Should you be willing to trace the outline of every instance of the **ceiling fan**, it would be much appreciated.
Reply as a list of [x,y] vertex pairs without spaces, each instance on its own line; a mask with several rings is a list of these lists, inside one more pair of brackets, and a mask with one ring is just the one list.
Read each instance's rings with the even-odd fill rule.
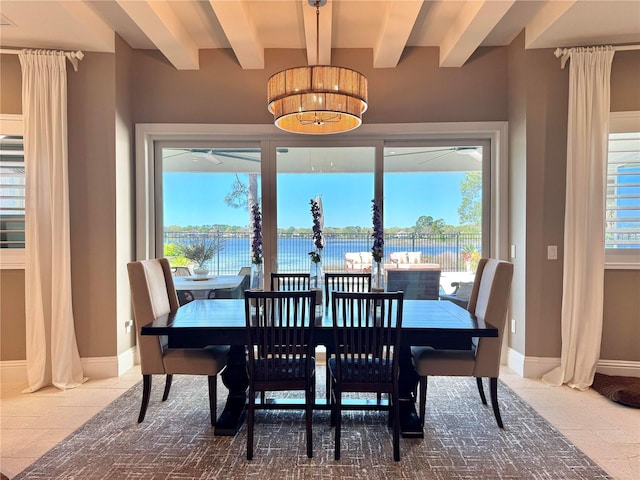
[[453,147],[449,147],[437,149],[432,149],[390,154],[385,156],[390,157],[397,156],[420,155],[434,153],[440,153],[440,154],[422,161],[416,165],[422,165],[441,158],[445,157],[454,153],[459,153],[471,156],[477,160],[481,160],[482,156],[477,146],[455,146]]
[[[165,158],[169,158],[186,153],[190,152],[193,157],[202,158],[215,164],[216,165],[220,165],[224,163],[219,157],[229,158],[260,163],[261,161],[259,157],[260,149],[256,148],[179,148],[175,150],[181,150],[182,152],[164,157]],[[287,153],[289,149],[285,148],[277,148],[277,153]],[[248,154],[255,154],[259,156],[255,157]]]

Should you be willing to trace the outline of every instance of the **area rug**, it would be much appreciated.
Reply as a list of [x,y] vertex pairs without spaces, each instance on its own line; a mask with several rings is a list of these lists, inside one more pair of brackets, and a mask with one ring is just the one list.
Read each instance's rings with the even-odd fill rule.
[[[256,416],[254,460],[246,461],[246,425],[233,437],[214,436],[209,421],[206,377],[175,376],[169,401],[161,402],[162,378],[154,378],[155,386],[145,420],[142,424],[137,424],[142,389],[140,384],[133,387],[20,474],[13,479],[117,480],[136,479],[142,480],[297,479],[554,479],[606,479],[610,477],[513,392],[501,382],[499,386],[500,403],[505,429],[497,428],[491,408],[481,405],[474,378],[430,377],[424,439],[401,439],[401,462],[393,462],[391,434],[385,413],[348,411],[344,413],[340,462],[333,459],[334,431],[329,427],[329,412],[314,413],[314,458],[306,458],[304,414],[297,411],[259,411]],[[220,384],[219,412],[225,399],[225,388]],[[323,395],[324,378],[318,378],[318,395]]]

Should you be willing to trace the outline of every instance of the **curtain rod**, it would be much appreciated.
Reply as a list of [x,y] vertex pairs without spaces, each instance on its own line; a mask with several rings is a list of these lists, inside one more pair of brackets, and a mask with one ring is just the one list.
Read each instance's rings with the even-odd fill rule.
[[[562,56],[561,61],[561,68],[564,69],[565,65],[569,58],[569,52],[570,48],[558,48],[554,51],[554,55],[558,58]],[[613,46],[613,50],[617,51],[640,50],[640,44],[634,44],[632,45],[627,45]]]
[[[30,51],[34,51],[55,52],[66,57],[70,62],[77,73],[78,70],[78,60],[82,60],[84,56],[83,52],[79,50],[74,52],[59,51],[55,50],[38,49]],[[28,49],[8,49],[4,48],[0,50],[0,54],[13,54],[18,55],[22,51]]]

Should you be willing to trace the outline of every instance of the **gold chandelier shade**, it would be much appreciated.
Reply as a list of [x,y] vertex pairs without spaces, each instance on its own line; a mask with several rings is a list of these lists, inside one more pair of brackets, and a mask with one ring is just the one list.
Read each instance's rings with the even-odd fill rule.
[[294,133],[311,134],[328,134],[344,132],[357,128],[362,122],[362,114],[367,110],[367,79],[361,73],[347,68],[330,66],[305,66],[285,70],[275,74],[268,80],[268,109],[274,116],[275,125],[280,129]]

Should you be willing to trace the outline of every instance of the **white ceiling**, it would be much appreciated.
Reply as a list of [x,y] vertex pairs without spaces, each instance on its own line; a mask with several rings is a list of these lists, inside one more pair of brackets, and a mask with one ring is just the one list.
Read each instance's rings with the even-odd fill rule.
[[199,49],[232,48],[240,65],[246,69],[264,69],[264,50],[268,48],[306,48],[309,63],[331,64],[331,48],[371,48],[373,67],[378,68],[393,68],[399,63],[405,47],[417,46],[440,47],[440,67],[461,67],[478,47],[507,45],[525,29],[525,48],[550,48],[589,45],[640,43],[640,0],[468,0],[327,0],[327,5],[320,8],[320,61],[316,63],[316,13],[306,0],[48,0],[42,1],[0,0],[0,46],[107,52],[114,52],[114,32],[118,33],[133,49],[158,49],[177,69],[194,70],[199,68]]

